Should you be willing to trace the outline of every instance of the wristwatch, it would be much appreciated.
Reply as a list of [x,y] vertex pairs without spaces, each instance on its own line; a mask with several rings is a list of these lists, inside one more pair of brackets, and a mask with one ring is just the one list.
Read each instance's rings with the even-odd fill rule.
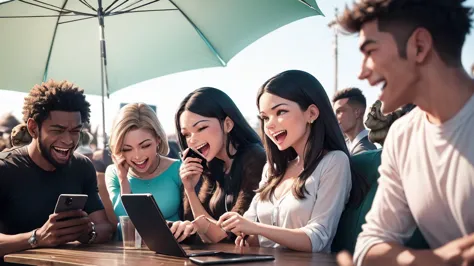
[[36,237],[36,235],[37,229],[35,229],[32,233],[32,234],[28,240],[29,245],[30,243],[31,248],[35,248],[38,247],[38,241]]
[[95,228],[95,224],[92,222],[91,221],[92,230],[89,234],[89,238],[90,236],[88,243],[88,244],[92,244],[95,240],[97,236],[97,234]]

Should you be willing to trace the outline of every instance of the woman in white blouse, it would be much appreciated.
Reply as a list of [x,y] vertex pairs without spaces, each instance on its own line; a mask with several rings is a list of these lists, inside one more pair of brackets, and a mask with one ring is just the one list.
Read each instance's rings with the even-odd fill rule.
[[261,122],[261,129],[265,134],[264,141],[268,163],[265,167],[259,188],[248,210],[243,217],[236,213],[228,212],[221,216],[218,223],[224,230],[230,231],[239,236],[235,241],[236,245],[246,245],[268,247],[284,247],[295,250],[310,252],[329,252],[341,215],[347,202],[358,205],[369,188],[366,180],[352,171],[347,147],[325,90],[316,78],[303,71],[291,70],[279,74],[266,82],[259,90],[257,100]]

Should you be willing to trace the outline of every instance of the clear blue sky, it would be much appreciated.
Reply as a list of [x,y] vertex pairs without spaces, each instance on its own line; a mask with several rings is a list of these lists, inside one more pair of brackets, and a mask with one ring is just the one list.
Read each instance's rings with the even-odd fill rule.
[[[265,80],[282,71],[290,69],[299,69],[307,71],[317,77],[326,89],[330,98],[333,94],[334,86],[333,32],[326,26],[334,17],[334,7],[342,9],[346,3],[353,2],[342,0],[322,0],[317,2],[326,16],[321,16],[304,19],[285,26],[269,34],[248,47],[231,60],[226,68],[215,68],[190,71],[175,74],[143,82],[124,89],[112,95],[111,99],[107,101],[106,125],[108,129],[121,102],[133,102],[140,101],[159,106],[157,113],[167,132],[174,133],[173,122],[175,111],[180,101],[191,91],[203,86],[213,86],[227,92],[234,100],[246,117],[255,124],[257,111],[255,101],[257,89]],[[366,83],[357,79],[361,58],[357,44],[357,36],[339,36],[339,88],[354,86],[363,90],[369,104],[375,101],[379,93],[379,88],[372,88]],[[24,94],[0,91],[0,113],[11,111],[17,116],[21,117],[21,110]],[[468,69],[474,62],[474,38],[472,34],[467,38],[463,53],[463,64]],[[92,121],[93,125],[101,124],[101,113],[100,98],[96,96],[87,96],[92,105]],[[474,0],[468,0],[465,5],[474,6]]]

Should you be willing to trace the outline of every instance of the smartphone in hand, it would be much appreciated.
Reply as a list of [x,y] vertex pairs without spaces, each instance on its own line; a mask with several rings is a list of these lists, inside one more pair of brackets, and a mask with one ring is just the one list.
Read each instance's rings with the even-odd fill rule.
[[[67,211],[78,210],[83,210],[87,201],[88,197],[88,195],[84,194],[61,194],[58,198],[55,208],[54,213],[58,213]],[[64,220],[73,219],[73,217],[65,219],[61,219]]]
[[183,161],[187,158],[189,157],[201,159],[201,165],[202,165],[204,170],[207,169],[207,161],[203,155],[199,152],[193,149],[189,148],[188,151],[184,157],[182,156],[181,156]]

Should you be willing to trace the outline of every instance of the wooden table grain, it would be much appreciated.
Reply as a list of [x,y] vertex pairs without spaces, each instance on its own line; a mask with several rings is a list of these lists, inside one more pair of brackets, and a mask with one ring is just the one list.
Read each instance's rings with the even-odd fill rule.
[[[159,255],[147,249],[123,249],[121,243],[109,243],[111,244],[93,245],[69,244],[56,248],[43,248],[28,250],[7,255],[3,258],[6,262],[33,265],[105,265],[109,266],[136,265],[172,265],[197,265],[185,258],[178,258]],[[301,266],[305,265],[322,266],[336,266],[335,258],[333,254],[296,252],[288,250],[268,248],[244,247],[244,253],[251,254],[266,254],[275,256],[275,261],[248,263],[238,263],[241,265],[276,265]],[[183,246],[184,250],[194,252],[215,250],[228,252],[239,253],[241,249],[231,244],[214,244],[216,245],[198,246]]]

